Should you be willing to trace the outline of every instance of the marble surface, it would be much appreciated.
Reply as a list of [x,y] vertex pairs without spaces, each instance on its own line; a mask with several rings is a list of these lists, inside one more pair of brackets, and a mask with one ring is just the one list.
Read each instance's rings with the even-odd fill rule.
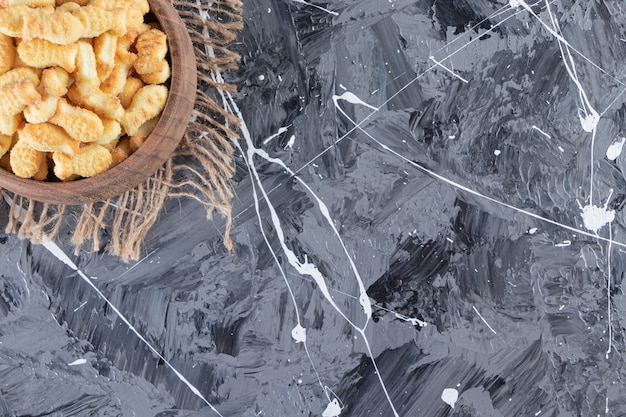
[[0,416],[36,416],[615,416],[626,415],[624,343],[626,299],[621,285],[626,267],[624,217],[626,155],[620,152],[626,136],[626,8],[620,0],[538,2],[483,0],[350,0],[311,4],[304,1],[246,0],[245,25],[235,48],[242,54],[241,70],[223,76],[241,87],[234,97],[244,122],[236,160],[233,240],[236,248],[229,254],[222,245],[223,219],[206,220],[203,209],[192,200],[172,200],[149,235],[140,262],[124,264],[106,254],[106,230],[101,251],[70,255],[68,228],[55,243],[34,246],[9,235],[0,235]]

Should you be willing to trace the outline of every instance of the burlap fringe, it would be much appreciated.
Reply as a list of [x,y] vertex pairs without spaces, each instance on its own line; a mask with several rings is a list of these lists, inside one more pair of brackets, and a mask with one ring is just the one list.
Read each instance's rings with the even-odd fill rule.
[[70,242],[76,255],[90,243],[93,251],[99,251],[104,229],[108,235],[106,251],[126,262],[140,259],[143,242],[168,198],[193,198],[205,206],[208,219],[216,212],[225,218],[224,244],[228,250],[233,250],[230,232],[232,225],[232,202],[233,192],[229,181],[234,173],[232,140],[237,140],[238,119],[218,104],[216,90],[235,92],[237,86],[216,82],[211,73],[236,69],[240,57],[228,48],[242,28],[242,4],[239,0],[195,1],[173,0],[173,4],[188,28],[195,49],[198,69],[198,87],[194,113],[187,132],[175,154],[165,165],[143,184],[113,199],[82,206],[51,205],[31,200],[2,189],[0,202],[9,207],[6,232],[39,244],[45,236],[55,240],[64,222],[70,222],[74,229]]

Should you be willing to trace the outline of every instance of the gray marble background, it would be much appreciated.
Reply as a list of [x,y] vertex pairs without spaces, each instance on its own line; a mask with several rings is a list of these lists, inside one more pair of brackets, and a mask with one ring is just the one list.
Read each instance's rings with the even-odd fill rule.
[[[203,209],[192,200],[171,200],[148,236],[141,261],[125,265],[106,253],[106,232],[102,250],[70,257],[80,272],[73,270],[45,247],[34,246],[9,235],[0,235],[0,416],[334,416],[334,400],[344,416],[626,416],[624,344],[626,301],[621,285],[625,268],[624,205],[626,156],[606,157],[610,146],[626,135],[626,7],[618,0],[548,2],[353,0],[312,5],[302,1],[246,0],[245,27],[235,48],[242,54],[241,70],[223,76],[241,87],[235,99],[247,128],[236,157],[233,254],[222,247],[223,219],[206,220]],[[586,132],[579,116],[594,109],[600,118],[594,131]],[[69,226],[55,243],[69,255]],[[443,394],[446,388],[459,393],[456,402]],[[590,209],[601,227],[590,229]]]

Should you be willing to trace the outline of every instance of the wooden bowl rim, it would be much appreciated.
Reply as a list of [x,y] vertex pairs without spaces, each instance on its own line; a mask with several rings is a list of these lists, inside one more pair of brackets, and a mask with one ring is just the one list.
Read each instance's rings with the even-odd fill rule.
[[123,162],[94,177],[64,182],[42,181],[21,178],[5,170],[0,168],[0,187],[17,194],[43,203],[74,205],[91,203],[112,198],[136,187],[147,179],[166,163],[182,139],[193,111],[197,81],[196,64],[193,46],[185,25],[169,0],[149,0],[150,10],[160,23],[168,38],[168,46],[172,73],[170,79],[169,96],[163,111],[153,131],[141,146]]

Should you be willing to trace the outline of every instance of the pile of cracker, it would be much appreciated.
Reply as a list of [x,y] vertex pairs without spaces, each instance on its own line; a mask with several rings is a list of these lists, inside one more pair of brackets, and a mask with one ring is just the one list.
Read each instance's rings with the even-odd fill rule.
[[157,23],[146,23],[146,16],[151,12],[147,0],[0,0],[0,166],[20,177],[38,180],[55,179],[63,181],[95,176],[120,163],[139,147],[153,130],[165,105],[168,95],[167,83],[172,72],[166,57],[168,51],[167,37]]

